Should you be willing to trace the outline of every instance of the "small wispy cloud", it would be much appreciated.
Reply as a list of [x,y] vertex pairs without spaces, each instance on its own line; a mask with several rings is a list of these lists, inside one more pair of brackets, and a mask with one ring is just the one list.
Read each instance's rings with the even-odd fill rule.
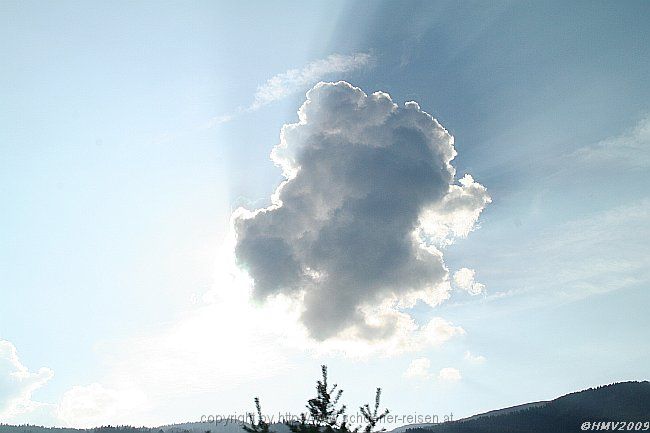
[[33,400],[32,395],[35,391],[42,387],[54,376],[54,372],[50,369],[45,367],[41,368],[37,371],[30,371],[20,360],[15,346],[9,341],[0,339],[0,421],[6,421],[14,419],[15,416],[32,412],[46,404]]
[[350,55],[332,54],[326,58],[317,60],[312,62],[300,69],[291,69],[276,75],[269,79],[262,85],[259,86],[254,96],[254,100],[248,109],[250,112],[256,110],[263,106],[275,101],[282,99],[303,89],[311,86],[322,79],[332,74],[339,74],[354,71],[370,65],[372,61],[372,56],[368,53],[355,53]]
[[207,121],[204,126],[204,129],[210,129],[221,124],[229,122],[234,118],[234,115],[228,114],[224,115],[222,115],[216,116]]
[[302,68],[289,69],[270,78],[263,84],[259,85],[253,97],[253,101],[248,107],[238,107],[233,113],[216,116],[205,123],[204,128],[209,129],[231,121],[240,114],[253,112],[273,102],[280,100],[298,92],[306,90],[325,78],[344,78],[336,75],[348,73],[368,67],[372,65],[374,58],[371,53],[354,53],[349,55],[337,54],[332,54],[325,58],[312,61]]
[[429,358],[419,358],[412,361],[407,369],[403,374],[403,377],[411,379],[427,379],[431,377],[431,373],[429,370],[431,364]]
[[470,351],[466,351],[464,355],[464,359],[470,363],[475,364],[483,364],[486,360],[485,356],[472,354]]
[[595,163],[608,164],[613,162],[632,168],[644,168],[650,165],[650,116],[647,116],[636,124],[632,129],[620,135],[608,138],[592,145],[583,147],[576,151],[576,156],[586,162]]

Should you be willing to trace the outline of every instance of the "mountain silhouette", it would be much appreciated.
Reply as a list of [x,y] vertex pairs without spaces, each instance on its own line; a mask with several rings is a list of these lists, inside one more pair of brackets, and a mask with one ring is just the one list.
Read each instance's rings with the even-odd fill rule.
[[[550,401],[536,402],[489,412],[456,421],[405,429],[405,433],[562,433],[574,433],[582,430],[583,423],[618,423],[616,427],[621,427],[624,421],[626,432],[630,422],[641,423],[640,428],[631,428],[636,431],[643,430],[648,431],[650,427],[650,381],[626,382],[592,388],[563,396]],[[614,424],[609,424],[609,431],[615,430]],[[599,424],[597,431],[605,425]],[[589,424],[587,430],[591,430],[591,424]]]
[[[436,424],[401,426],[388,433],[573,433],[581,431],[584,422],[617,423],[608,425],[607,430],[644,431],[650,431],[650,381],[625,382],[602,386],[568,394],[553,400],[534,402],[484,413],[455,421]],[[87,429],[61,428],[50,428],[28,425],[19,426],[0,424],[0,433],[209,433],[244,433],[240,423],[213,423],[191,422],[157,427],[106,426]],[[272,424],[270,429],[276,433],[288,433],[288,426],[281,424]],[[606,430],[599,425],[595,430]],[[634,423],[631,429],[627,428],[630,422]],[[587,430],[592,430],[590,424]]]

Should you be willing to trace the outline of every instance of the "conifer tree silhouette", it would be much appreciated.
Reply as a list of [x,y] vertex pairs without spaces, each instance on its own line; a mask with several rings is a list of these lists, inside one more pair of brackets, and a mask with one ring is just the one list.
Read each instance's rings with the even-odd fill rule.
[[377,388],[376,392],[374,409],[371,411],[369,404],[364,404],[366,405],[360,407],[361,413],[365,420],[366,425],[364,429],[364,433],[375,433],[384,432],[386,429],[375,430],[375,427],[389,414],[389,410],[385,409],[380,415],[378,415],[380,403],[381,392],[381,388]]
[[340,422],[340,418],[345,415],[346,405],[339,405],[339,401],[343,393],[343,389],[338,389],[337,383],[330,387],[328,381],[328,371],[326,365],[321,365],[322,378],[318,380],[316,385],[317,395],[315,398],[309,399],[307,405],[309,420],[307,418],[307,414],[302,413],[300,422],[296,423],[286,423],[293,433],[311,433],[322,432],[331,433],[335,431],[348,432],[345,421]]
[[250,413],[248,415],[250,422],[250,427],[242,423],[242,428],[248,433],[275,433],[269,430],[269,424],[264,420],[261,409],[260,401],[258,397],[255,397],[254,400],[258,417],[255,423],[254,415]]
[[344,415],[346,409],[345,405],[337,407],[339,401],[343,393],[343,389],[337,389],[338,385],[336,383],[328,390],[328,373],[326,364],[321,366],[322,375],[322,379],[317,381],[317,396],[309,400],[307,406],[311,417],[318,426],[324,427],[332,429],[340,426],[339,421],[339,417]]
[[[347,425],[347,420],[345,415],[346,405],[339,403],[344,390],[338,388],[338,384],[330,385],[328,381],[328,370],[326,365],[321,365],[321,379],[317,381],[316,389],[317,393],[316,397],[309,399],[306,406],[309,412],[300,414],[300,421],[285,421],[285,425],[287,425],[292,433],[360,433],[361,426],[350,429]],[[390,413],[387,408],[379,414],[381,388],[377,388],[374,407],[372,410],[369,404],[361,405],[360,410],[365,422],[363,433],[384,433],[385,429],[376,430],[377,425]],[[254,420],[254,414],[249,414],[250,426],[245,424],[241,427],[248,433],[275,433],[270,430],[270,426],[263,418],[259,397],[254,399],[258,420]]]

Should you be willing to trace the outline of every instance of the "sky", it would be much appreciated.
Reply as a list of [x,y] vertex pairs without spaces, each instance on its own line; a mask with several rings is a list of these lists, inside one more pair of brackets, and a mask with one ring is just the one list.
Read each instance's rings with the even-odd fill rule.
[[375,387],[383,387],[382,401],[395,415],[424,414],[460,417],[622,380],[647,380],[650,375],[650,273],[650,193],[650,2],[505,2],[249,2],[57,2],[7,1],[0,3],[0,210],[0,422],[69,426],[112,424],[158,425],[250,411],[253,397],[260,396],[265,413],[300,413],[325,363],[350,409],[373,400]]

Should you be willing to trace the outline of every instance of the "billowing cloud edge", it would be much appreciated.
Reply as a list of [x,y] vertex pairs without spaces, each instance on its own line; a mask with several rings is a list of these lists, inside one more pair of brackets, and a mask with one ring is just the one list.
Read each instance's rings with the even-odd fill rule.
[[[343,335],[353,338],[367,339],[386,338],[405,322],[403,310],[414,306],[419,300],[435,307],[449,298],[450,282],[442,251],[456,239],[466,237],[476,226],[480,213],[491,200],[485,188],[467,174],[455,183],[455,170],[450,162],[456,155],[452,136],[431,116],[412,101],[399,108],[386,93],[378,92],[369,95],[345,82],[318,84],[307,93],[307,99],[298,112],[299,122],[282,126],[279,144],[272,149],[271,160],[282,169],[285,179],[271,196],[271,206],[254,210],[238,208],[233,215],[238,241],[236,248],[239,262],[255,281],[257,299],[262,299],[282,293],[304,304],[302,319],[314,337],[321,340]],[[337,261],[320,253],[329,248],[335,255],[345,251],[338,240],[352,227],[363,228],[366,220],[373,222],[376,215],[354,209],[364,206],[367,195],[380,197],[386,191],[402,193],[411,206],[408,217],[396,230],[409,234],[409,241],[402,237],[392,239],[394,250],[413,249],[403,257],[413,268],[403,275],[413,279],[404,283],[406,290],[395,290],[396,282],[388,290],[380,280],[375,286],[367,286],[363,277],[344,267],[347,257]],[[354,176],[354,170],[364,169],[362,161],[387,160],[386,155],[399,159],[405,166],[418,167],[422,175],[412,189],[398,189],[406,171],[399,168],[392,172],[379,166],[367,170],[367,180]],[[345,300],[335,306],[354,319],[332,331],[326,328],[332,323],[321,323],[320,315],[335,314],[335,310],[323,310],[332,299],[336,300],[339,292]],[[416,158],[402,157],[395,150],[395,141],[405,140],[400,149],[419,153]],[[368,236],[359,243],[359,251],[372,249],[370,240],[382,242],[381,238]],[[347,288],[365,285],[367,292],[351,296],[342,287],[347,280]],[[396,210],[383,207],[382,212],[393,213],[380,222],[389,223],[400,217]],[[345,206],[353,209],[338,227],[337,213],[343,213]],[[484,285],[473,282],[468,292],[483,291]],[[388,185],[385,191],[373,191],[373,182]],[[433,160],[431,166],[419,167],[423,157]],[[323,287],[329,294],[314,297]],[[418,186],[427,193],[417,197]],[[333,240],[321,242],[328,234]],[[386,200],[387,205],[395,205],[396,201]],[[347,271],[346,279],[337,276]],[[354,308],[345,305],[351,299]],[[368,301],[359,300],[367,294]],[[433,182],[425,182],[428,175]],[[334,317],[340,323],[343,317]],[[405,268],[392,268],[403,272]]]

